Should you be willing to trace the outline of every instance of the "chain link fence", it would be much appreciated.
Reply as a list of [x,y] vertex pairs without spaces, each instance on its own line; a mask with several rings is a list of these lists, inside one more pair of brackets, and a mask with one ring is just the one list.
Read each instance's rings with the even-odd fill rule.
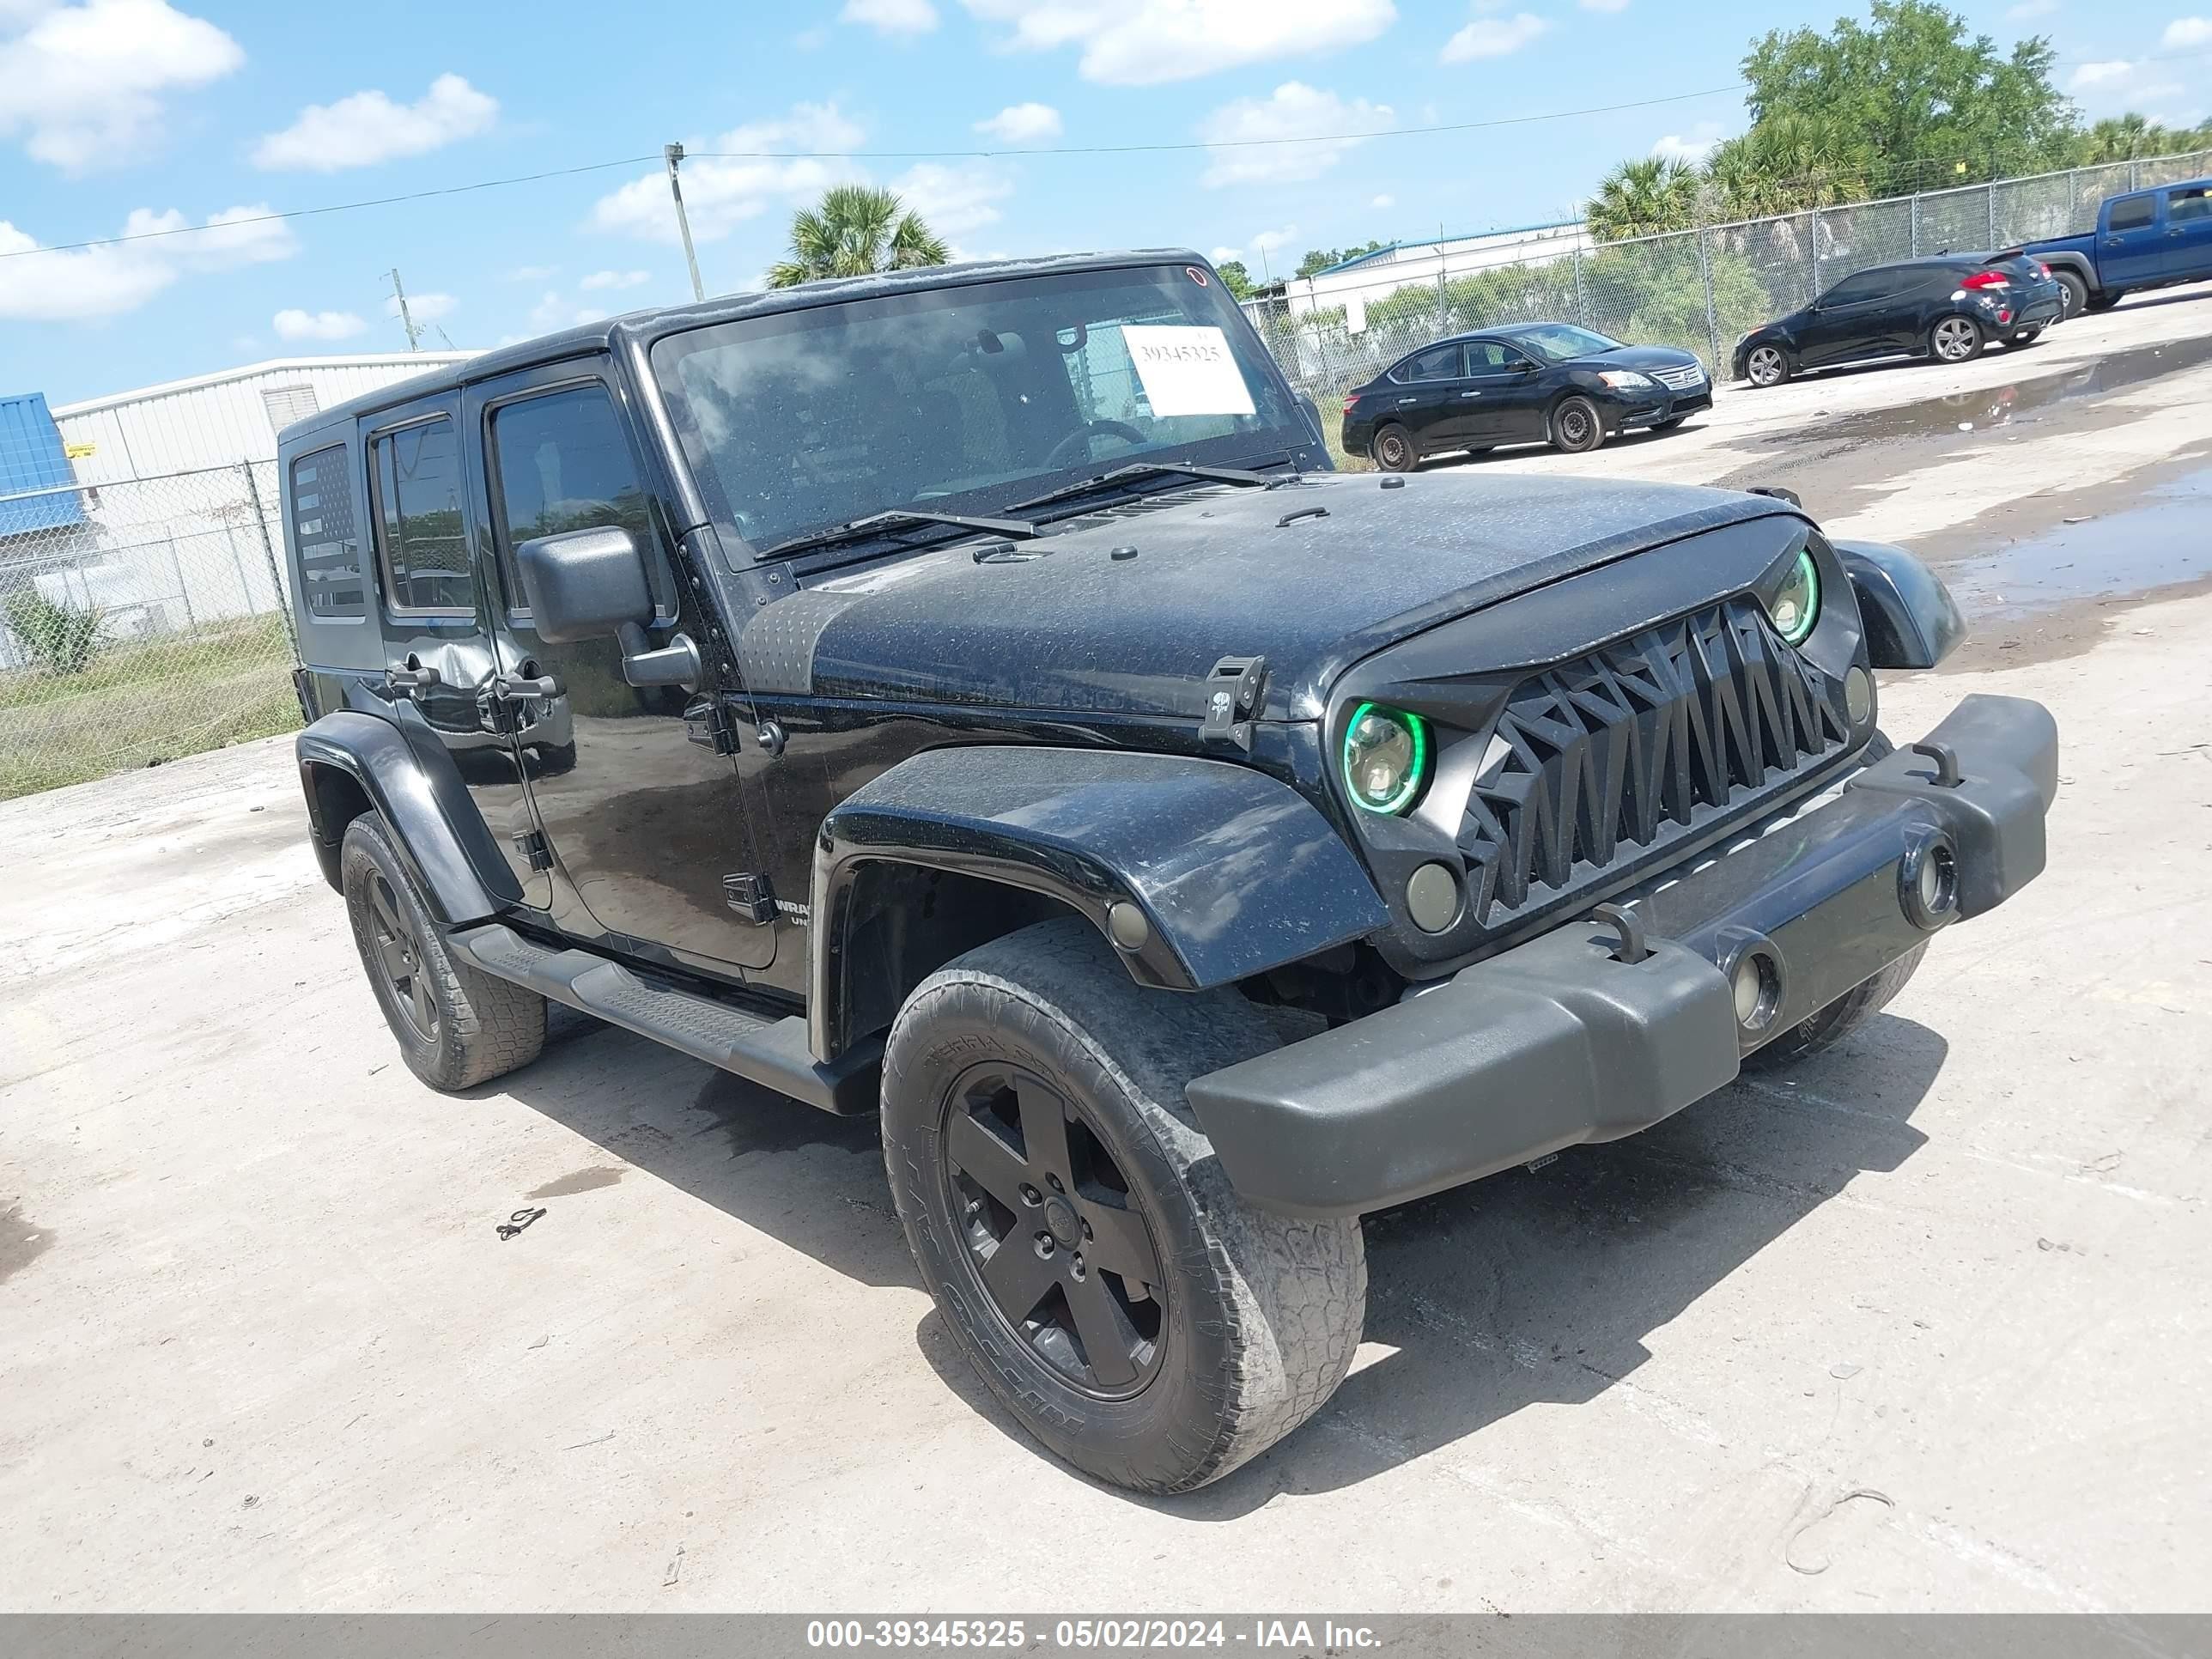
[[258,462],[159,477],[0,496],[0,799],[296,728],[301,717],[290,675],[297,659],[283,565],[275,463]]
[[1336,409],[1344,395],[1424,343],[1455,332],[1521,321],[1570,320],[1633,344],[1667,344],[1693,351],[1722,379],[1731,374],[1734,343],[1750,328],[1803,306],[1853,270],[1924,255],[1994,249],[2091,230],[2106,197],[2212,173],[2212,151],[2201,151],[1802,212],[1564,251],[1555,243],[1532,258],[1502,252],[1492,263],[1459,255],[1424,276],[1395,262],[1368,287],[1333,284],[1327,302],[1294,280],[1282,296],[1245,302],[1245,309],[1290,378],[1320,404],[1334,445]]

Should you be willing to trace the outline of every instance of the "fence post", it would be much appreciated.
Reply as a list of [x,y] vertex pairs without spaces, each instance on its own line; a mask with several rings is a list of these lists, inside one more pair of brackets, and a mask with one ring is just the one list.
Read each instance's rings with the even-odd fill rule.
[[1993,252],[1997,249],[1997,229],[1996,204],[1995,186],[1992,183],[1984,185],[1987,212],[1988,231],[1987,247]]
[[300,648],[292,610],[270,535],[266,514],[253,471],[253,464],[251,460],[240,463],[277,604],[295,665],[300,662]]
[[1720,337],[1711,261],[1708,246],[1709,228],[1701,225],[1697,231],[1698,254],[1703,289],[1712,371],[1717,376],[1722,371]]
[[1916,258],[1920,254],[1920,217],[1921,195],[1917,191],[1909,199],[1909,246],[1911,255]]
[[1595,326],[1589,306],[1584,286],[1583,262],[1581,245],[1578,240],[1573,247],[1573,278],[1577,322],[1586,328]]
[[1819,213],[1817,207],[1809,207],[1807,210],[1808,228],[1807,245],[1807,270],[1808,278],[1806,301],[1808,305],[1816,300],[1820,291],[1820,276]]

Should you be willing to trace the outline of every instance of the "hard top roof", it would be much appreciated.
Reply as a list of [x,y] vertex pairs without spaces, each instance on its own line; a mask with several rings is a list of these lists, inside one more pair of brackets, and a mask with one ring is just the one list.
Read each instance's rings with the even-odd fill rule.
[[482,353],[466,362],[391,384],[319,411],[285,428],[285,441],[422,398],[546,362],[653,339],[698,327],[833,303],[1016,277],[1179,263],[1211,270],[1211,263],[1188,249],[1164,248],[975,262],[810,283],[787,289],[741,291],[691,304],[641,310],[600,319]]

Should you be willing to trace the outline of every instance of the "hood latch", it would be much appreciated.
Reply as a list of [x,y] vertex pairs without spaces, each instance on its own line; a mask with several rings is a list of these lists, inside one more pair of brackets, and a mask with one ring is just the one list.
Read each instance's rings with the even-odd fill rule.
[[1253,739],[1252,723],[1261,710],[1267,674],[1265,656],[1221,658],[1213,666],[1205,684],[1207,702],[1200,733],[1202,742],[1232,742],[1249,754]]

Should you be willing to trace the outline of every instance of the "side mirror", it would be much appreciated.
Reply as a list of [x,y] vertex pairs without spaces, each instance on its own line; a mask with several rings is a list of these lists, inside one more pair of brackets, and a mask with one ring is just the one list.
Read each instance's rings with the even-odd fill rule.
[[1311,395],[1302,390],[1296,392],[1296,400],[1303,410],[1313,432],[1316,442],[1326,446],[1325,429],[1318,405]]
[[1538,365],[1528,358],[1515,359],[1510,367],[1510,372],[1517,374],[1531,374],[1536,372]]
[[516,559],[535,634],[549,643],[576,643],[613,635],[622,645],[624,679],[632,685],[695,684],[700,677],[699,656],[693,642],[679,632],[665,647],[650,648],[644,629],[655,613],[643,557],[634,535],[624,528],[609,526],[566,532],[524,542],[516,548]]

